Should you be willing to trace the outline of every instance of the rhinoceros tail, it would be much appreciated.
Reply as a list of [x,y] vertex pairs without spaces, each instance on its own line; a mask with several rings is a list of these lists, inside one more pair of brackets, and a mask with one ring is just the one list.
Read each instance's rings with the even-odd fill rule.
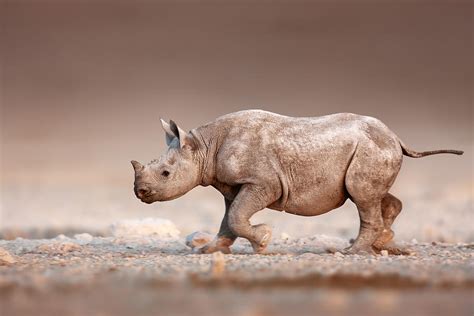
[[419,158],[431,155],[447,153],[448,154],[452,154],[461,155],[465,152],[459,150],[445,149],[436,150],[419,152],[410,149],[401,141],[399,141],[400,144],[404,155],[414,158]]

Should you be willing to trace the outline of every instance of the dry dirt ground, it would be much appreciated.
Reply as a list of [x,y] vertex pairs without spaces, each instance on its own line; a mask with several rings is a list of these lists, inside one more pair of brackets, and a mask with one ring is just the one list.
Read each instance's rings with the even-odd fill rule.
[[328,247],[339,249],[348,245],[348,240],[320,235],[303,238],[275,238],[265,255],[254,255],[246,240],[239,240],[233,247],[233,255],[198,255],[186,246],[183,238],[153,238],[93,237],[87,233],[71,238],[62,235],[52,239],[31,240],[19,238],[10,241],[0,240],[0,248],[4,251],[0,274],[0,311],[2,316],[19,315],[183,315],[187,314],[220,315],[380,315],[474,315],[474,244],[419,243],[415,241],[400,244],[411,249],[413,254],[409,256],[367,256],[332,254],[325,252]]

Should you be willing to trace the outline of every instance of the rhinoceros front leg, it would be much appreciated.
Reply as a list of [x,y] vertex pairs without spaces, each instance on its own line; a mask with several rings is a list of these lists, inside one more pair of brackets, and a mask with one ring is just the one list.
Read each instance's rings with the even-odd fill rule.
[[219,231],[216,237],[208,244],[199,249],[199,253],[205,253],[207,254],[215,252],[220,251],[226,254],[230,253],[230,247],[234,242],[237,237],[232,231],[229,227],[228,222],[228,214],[232,201],[225,198],[225,208],[226,208],[224,217],[223,217]]
[[228,214],[228,226],[234,235],[245,238],[249,240],[255,252],[260,253],[265,250],[271,238],[271,228],[264,224],[256,225],[251,225],[250,221],[250,217],[273,202],[271,192],[262,187],[251,184],[244,184],[241,188],[238,194],[230,206]]

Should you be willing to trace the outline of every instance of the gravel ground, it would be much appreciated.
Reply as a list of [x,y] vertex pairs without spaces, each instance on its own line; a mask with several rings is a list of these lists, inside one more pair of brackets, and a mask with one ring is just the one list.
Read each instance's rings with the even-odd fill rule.
[[405,242],[400,244],[412,250],[411,256],[367,256],[332,254],[326,252],[327,248],[340,249],[348,245],[348,240],[320,235],[303,238],[275,238],[265,255],[254,255],[247,241],[239,240],[233,247],[233,255],[202,255],[193,253],[182,238],[120,237],[93,237],[86,233],[72,238],[61,236],[51,239],[31,240],[19,238],[11,241],[0,241],[0,248],[4,250],[0,267],[0,303],[4,315],[50,315],[61,312],[69,315],[172,314],[184,314],[193,313],[214,315],[258,315],[313,314],[317,312],[328,314],[388,314],[447,315],[472,315],[474,311],[474,245],[465,243],[458,244]]

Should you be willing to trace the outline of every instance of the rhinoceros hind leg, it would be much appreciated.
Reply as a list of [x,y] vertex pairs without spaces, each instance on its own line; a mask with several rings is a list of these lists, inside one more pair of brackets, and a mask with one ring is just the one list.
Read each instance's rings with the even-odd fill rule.
[[[388,192],[383,199],[381,204],[383,221],[384,223],[384,228],[381,234],[373,244],[374,248],[379,250],[383,250],[383,246],[389,244],[392,240],[394,236],[394,233],[391,227],[395,219],[400,213],[402,208],[402,204],[400,200]],[[386,250],[390,249],[385,249]]]
[[374,144],[370,142],[363,142],[358,144],[358,148],[354,154],[346,173],[345,181],[345,185],[350,198],[356,205],[359,213],[360,221],[360,225],[359,234],[351,247],[346,250],[347,253],[374,253],[372,246],[380,237],[383,240],[391,238],[389,230],[384,235],[385,221],[390,228],[395,216],[387,216],[386,221],[383,216],[383,201],[395,179],[401,166],[402,156],[398,148],[392,148],[392,142],[388,140],[382,144]]
[[383,230],[383,220],[381,214],[381,210],[380,203],[374,202],[365,204],[361,203],[357,204],[358,209],[360,218],[360,228],[359,233],[356,239],[352,245],[348,248],[343,251],[347,254],[375,254],[375,253],[372,247],[373,243],[378,239],[381,234]]
[[402,202],[397,198],[388,192],[382,201],[382,215],[384,223],[384,229],[378,239],[373,243],[373,248],[376,253],[381,253],[382,250],[386,250],[388,254],[395,255],[409,255],[413,252],[409,249],[406,249],[399,246],[393,242],[394,233],[391,227],[395,219],[400,213],[402,209]]

